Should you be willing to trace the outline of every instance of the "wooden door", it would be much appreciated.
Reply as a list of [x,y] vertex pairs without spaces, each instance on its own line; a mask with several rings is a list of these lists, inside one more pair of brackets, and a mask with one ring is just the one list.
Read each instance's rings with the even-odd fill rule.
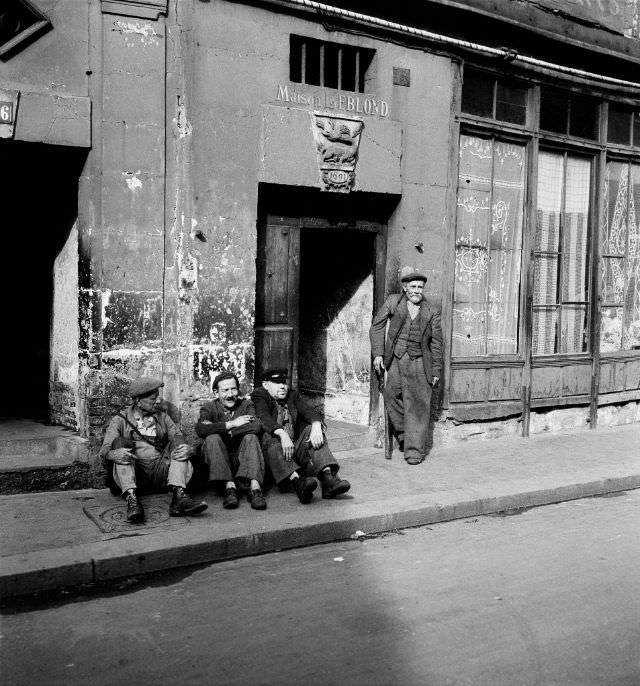
[[300,262],[300,229],[298,220],[277,217],[268,219],[266,223],[259,227],[256,266],[255,364],[255,381],[256,385],[264,368],[275,366],[284,367],[289,370],[290,384],[297,385],[298,338]]

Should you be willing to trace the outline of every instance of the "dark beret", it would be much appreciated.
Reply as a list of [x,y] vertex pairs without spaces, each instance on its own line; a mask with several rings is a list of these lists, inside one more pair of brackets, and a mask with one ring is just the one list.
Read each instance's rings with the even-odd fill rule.
[[262,382],[266,381],[270,381],[278,383],[287,383],[288,373],[287,369],[283,368],[272,367],[267,369],[262,373],[261,378]]
[[149,377],[140,377],[131,382],[129,389],[129,395],[133,398],[144,396],[164,386],[164,384],[161,380]]

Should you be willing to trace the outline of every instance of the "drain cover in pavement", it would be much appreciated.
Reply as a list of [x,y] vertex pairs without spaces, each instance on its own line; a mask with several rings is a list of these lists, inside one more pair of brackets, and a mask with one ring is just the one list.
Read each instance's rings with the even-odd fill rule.
[[98,527],[104,533],[122,532],[139,533],[148,529],[166,524],[169,520],[175,525],[179,525],[178,520],[169,517],[168,508],[168,501],[153,502],[149,497],[142,500],[145,514],[145,522],[140,524],[131,524],[126,521],[126,504],[123,502],[111,505],[83,505],[83,511]]

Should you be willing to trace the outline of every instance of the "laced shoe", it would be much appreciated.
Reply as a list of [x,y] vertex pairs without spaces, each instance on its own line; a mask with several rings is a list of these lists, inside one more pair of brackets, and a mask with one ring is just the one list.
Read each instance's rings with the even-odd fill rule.
[[126,521],[133,524],[144,522],[144,510],[135,490],[128,490],[124,496],[127,506]]
[[317,489],[318,483],[316,479],[312,477],[301,477],[295,480],[295,490],[299,499],[302,504],[308,504],[313,498],[313,492]]
[[267,503],[261,489],[251,489],[247,495],[247,499],[250,504],[252,509],[259,510],[265,510],[267,507]]
[[238,495],[236,489],[230,487],[225,490],[225,495],[223,501],[223,508],[228,509],[234,509],[238,507],[239,503]]
[[345,493],[349,490],[351,485],[348,481],[341,479],[335,474],[324,472],[320,475],[322,487],[322,497],[325,499],[330,499]]
[[185,516],[198,514],[206,510],[208,506],[206,502],[196,500],[189,496],[182,487],[174,487],[173,494],[169,510],[170,516]]

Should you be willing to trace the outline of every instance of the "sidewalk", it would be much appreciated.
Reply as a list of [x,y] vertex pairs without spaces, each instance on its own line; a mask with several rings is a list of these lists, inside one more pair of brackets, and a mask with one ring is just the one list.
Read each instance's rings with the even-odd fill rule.
[[224,511],[219,497],[205,493],[210,508],[202,516],[182,519],[168,518],[168,494],[144,497],[147,524],[134,526],[123,523],[124,502],[107,491],[88,490],[0,496],[0,596],[10,596],[114,578],[355,537],[356,532],[373,533],[632,489],[640,487],[640,423],[618,427],[539,435],[528,439],[510,438],[471,442],[434,450],[433,456],[421,466],[407,466],[398,451],[390,462],[384,459],[382,450],[364,449],[339,453],[343,477],[350,480],[353,488],[347,495],[332,501],[316,498],[310,505],[302,506],[293,494],[281,494],[274,488],[267,494],[268,508],[265,512],[254,512],[244,500],[238,510]]

